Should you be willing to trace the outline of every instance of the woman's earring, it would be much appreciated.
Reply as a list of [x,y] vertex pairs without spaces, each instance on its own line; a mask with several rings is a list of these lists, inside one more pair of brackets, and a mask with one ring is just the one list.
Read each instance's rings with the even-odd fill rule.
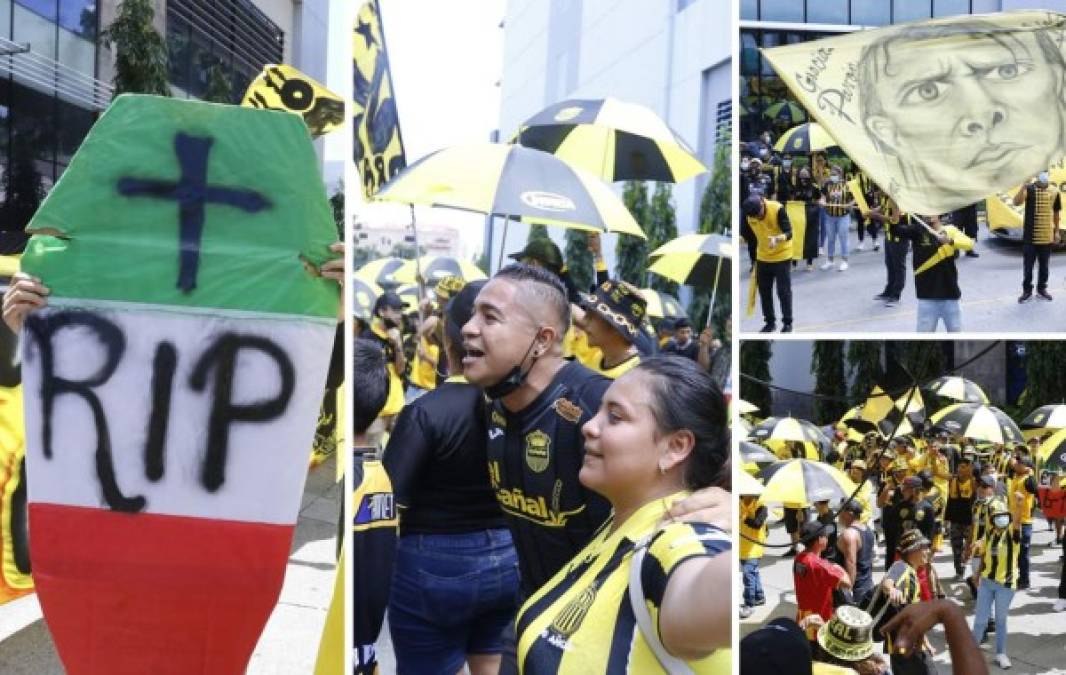
[[658,465],[659,473],[664,476],[666,475],[666,468],[662,465],[661,461]]

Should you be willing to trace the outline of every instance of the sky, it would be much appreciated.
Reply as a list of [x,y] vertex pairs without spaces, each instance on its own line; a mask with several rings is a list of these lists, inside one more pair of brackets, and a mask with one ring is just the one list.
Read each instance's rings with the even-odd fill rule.
[[[497,128],[500,104],[499,82],[502,75],[503,30],[500,25],[505,13],[504,0],[470,0],[447,2],[436,0],[379,0],[401,129],[408,165],[436,150],[459,144],[488,142],[491,132]],[[483,246],[484,216],[445,209],[417,208],[417,222],[451,226],[459,230],[463,257],[468,259]],[[407,206],[381,203],[361,207],[360,214],[369,224],[408,223],[411,215]]]

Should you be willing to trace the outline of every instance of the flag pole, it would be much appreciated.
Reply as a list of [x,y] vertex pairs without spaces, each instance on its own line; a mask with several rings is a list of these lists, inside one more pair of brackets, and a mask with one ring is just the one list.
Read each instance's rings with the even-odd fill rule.
[[712,290],[712,294],[705,327],[711,327],[713,311],[715,303],[721,268],[722,262],[722,258],[720,255],[718,258]]

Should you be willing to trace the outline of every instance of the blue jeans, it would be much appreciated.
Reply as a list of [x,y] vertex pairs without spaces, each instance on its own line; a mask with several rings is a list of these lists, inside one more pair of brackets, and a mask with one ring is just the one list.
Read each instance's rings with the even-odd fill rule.
[[848,242],[850,222],[851,219],[849,213],[842,216],[826,216],[828,247],[827,253],[830,258],[834,257],[837,241],[839,241],[840,247],[840,255],[845,259],[848,255]]
[[1006,654],[1007,624],[1009,607],[1013,598],[1015,591],[985,577],[981,577],[976,601],[974,622],[972,630],[975,641],[979,644],[984,637],[990,615],[994,604],[996,643],[996,654]]
[[818,240],[819,248],[824,247],[827,234],[827,214],[824,207],[819,206],[818,213]]
[[939,300],[919,298],[917,316],[917,332],[936,332],[938,321],[942,319],[947,332],[961,332],[961,309],[959,300],[945,299]]
[[1032,524],[1023,524],[1021,527],[1021,541],[1019,551],[1018,567],[1019,575],[1019,584],[1026,585],[1030,584],[1030,553],[1032,530]]
[[413,534],[402,536],[399,541],[388,611],[388,617],[397,660],[397,674],[456,673],[463,667],[467,654],[496,654],[502,651],[503,633],[514,617],[517,607],[519,580],[517,555],[508,529],[494,529],[458,534]]
[[761,584],[760,571],[760,559],[755,559],[741,560],[741,565],[743,577],[743,596],[744,604],[748,606],[754,606],[757,601],[765,600],[764,592]]

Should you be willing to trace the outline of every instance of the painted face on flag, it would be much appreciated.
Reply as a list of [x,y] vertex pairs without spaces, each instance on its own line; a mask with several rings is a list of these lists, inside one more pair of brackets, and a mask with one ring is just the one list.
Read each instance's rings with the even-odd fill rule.
[[[1034,151],[1045,151],[1048,164],[1063,152],[1063,84],[1066,71],[1062,55],[1043,31],[996,32],[994,26],[976,21],[946,26],[905,28],[867,46],[858,65],[862,105],[862,123],[877,148],[899,160],[906,182],[905,189],[918,190],[930,185],[976,201],[990,194],[995,183],[1025,178]],[[1049,134],[1058,140],[1054,144],[1043,143]]]

